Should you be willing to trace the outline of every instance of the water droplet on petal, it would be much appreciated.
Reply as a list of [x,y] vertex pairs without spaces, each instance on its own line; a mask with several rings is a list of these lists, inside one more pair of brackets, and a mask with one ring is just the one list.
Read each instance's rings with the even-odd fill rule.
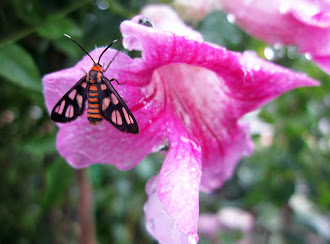
[[158,146],[154,147],[154,151],[156,152],[163,151],[168,151],[169,148],[168,141],[165,141],[164,143]]
[[145,26],[150,27],[152,27],[153,29],[154,25],[154,24],[152,20],[147,17],[143,16],[140,16],[139,19],[138,23]]

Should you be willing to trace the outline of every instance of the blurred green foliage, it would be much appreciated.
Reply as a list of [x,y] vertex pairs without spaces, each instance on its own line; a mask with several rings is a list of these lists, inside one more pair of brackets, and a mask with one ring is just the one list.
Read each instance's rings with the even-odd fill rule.
[[[43,75],[72,65],[82,57],[82,51],[70,41],[63,37],[63,33],[68,33],[77,39],[87,50],[106,45],[113,39],[121,39],[119,28],[120,22],[137,14],[144,5],[155,1],[135,1],[85,0],[79,1],[5,0],[0,2],[0,77],[2,89],[0,99],[0,160],[1,164],[0,191],[0,243],[76,243],[79,230],[78,208],[79,196],[76,173],[58,154],[55,147],[56,127],[50,120],[43,101],[41,79]],[[261,243],[279,240],[279,243],[306,243],[312,238],[320,243],[330,242],[329,236],[324,233],[316,220],[317,214],[303,215],[293,209],[289,220],[283,217],[294,194],[301,193],[313,204],[315,213],[329,217],[330,201],[329,163],[330,155],[329,143],[330,137],[330,77],[301,55],[292,47],[271,47],[247,35],[236,26],[228,22],[226,14],[217,11],[209,14],[194,27],[203,34],[205,40],[214,42],[240,52],[251,48],[264,58],[265,47],[271,48],[275,55],[274,62],[292,69],[306,73],[323,83],[320,87],[299,89],[288,93],[263,108],[259,117],[274,127],[270,143],[265,145],[262,135],[255,135],[256,150],[253,156],[242,160],[233,177],[223,188],[212,194],[201,194],[201,212],[216,212],[225,206],[237,206],[253,213],[256,218],[255,239],[259,240],[266,236]],[[132,170],[123,173],[112,166],[96,165],[89,167],[88,171],[93,190],[96,233],[99,243],[155,243],[145,230],[143,207],[146,197],[144,189],[147,180],[159,171],[163,158],[162,154],[153,154]],[[218,237],[225,243],[235,243],[241,235],[236,232],[221,232]],[[270,219],[279,219],[286,224],[270,225]],[[202,236],[201,243],[211,243],[208,239]]]

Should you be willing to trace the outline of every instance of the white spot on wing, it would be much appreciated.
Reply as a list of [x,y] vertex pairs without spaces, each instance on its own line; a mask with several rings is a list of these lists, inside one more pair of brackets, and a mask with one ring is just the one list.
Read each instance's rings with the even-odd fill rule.
[[71,119],[74,115],[74,109],[73,105],[70,105],[71,109],[70,107],[70,115],[69,115]]
[[75,88],[74,91],[73,89],[69,95],[70,99],[73,100],[77,92],[77,91]]
[[103,90],[107,90],[107,86],[105,84],[101,84],[101,89]]
[[83,98],[80,94],[77,94],[76,99],[79,107],[82,108]]
[[88,87],[87,86],[87,83],[85,82],[84,82],[80,85],[84,88]]
[[116,109],[117,123],[118,125],[122,125],[123,124],[122,119],[122,118],[119,111],[117,110]]
[[110,103],[110,99],[111,98],[107,97],[103,99],[102,102],[102,110],[106,110],[108,107]]
[[116,124],[117,123],[116,118],[116,110],[114,110],[113,112],[112,110],[111,118],[112,122]]
[[63,100],[59,107],[58,114],[62,114],[64,109],[65,104],[65,100]]
[[74,114],[74,109],[72,105],[69,105],[66,111],[65,116],[68,118],[72,118]]
[[125,119],[128,125],[129,124],[131,123],[129,117],[129,116],[125,108],[125,107],[122,108],[124,115]]
[[111,100],[114,105],[116,105],[120,102],[119,101],[116,96],[112,93],[111,92],[110,98],[111,96]]

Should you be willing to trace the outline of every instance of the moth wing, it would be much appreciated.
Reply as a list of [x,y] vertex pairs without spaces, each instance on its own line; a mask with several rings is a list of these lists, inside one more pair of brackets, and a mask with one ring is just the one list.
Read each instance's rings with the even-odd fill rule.
[[86,76],[84,76],[62,97],[54,107],[51,114],[51,119],[55,122],[66,123],[75,120],[78,116],[82,115],[85,107],[85,103],[87,95],[88,84],[86,81]]
[[102,116],[115,127],[121,131],[127,133],[138,134],[139,130],[137,122],[132,113],[123,100],[120,96],[107,78],[103,76],[100,83],[98,83],[99,89],[99,93],[100,111]]

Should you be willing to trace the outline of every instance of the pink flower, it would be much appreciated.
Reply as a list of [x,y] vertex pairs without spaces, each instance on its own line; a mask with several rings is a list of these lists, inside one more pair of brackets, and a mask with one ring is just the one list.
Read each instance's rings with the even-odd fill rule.
[[[142,57],[133,59],[120,52],[105,74],[109,79],[116,78],[120,82],[126,81],[125,85],[114,85],[133,113],[139,125],[140,134],[134,135],[122,133],[105,121],[97,127],[90,126],[85,114],[73,122],[66,124],[58,124],[57,147],[60,153],[73,167],[80,168],[96,163],[112,164],[123,170],[131,169],[150,153],[155,152],[165,143],[169,143],[169,150],[159,175],[149,180],[146,189],[149,198],[145,208],[148,231],[162,243],[198,243],[197,229],[199,209],[199,190],[211,191],[221,186],[226,179],[230,178],[238,161],[242,156],[251,154],[253,149],[248,126],[239,121],[243,115],[259,107],[289,90],[303,86],[315,86],[317,82],[300,73],[296,73],[263,60],[251,52],[239,53],[230,51],[211,43],[204,42],[200,34],[185,26],[172,10],[166,7],[150,7],[145,11],[155,24],[155,28],[139,25],[140,16],[122,23],[120,28],[123,36],[123,45],[130,50],[142,50]],[[73,67],[47,75],[43,79],[44,91],[47,108],[51,110],[60,97],[85,73],[81,70],[93,66],[89,57],[85,57]],[[106,64],[115,55],[116,51],[111,48],[100,60]],[[104,48],[91,51],[91,55],[95,60]]]
[[248,212],[238,208],[234,207],[226,207],[220,210],[216,214],[210,213],[204,213],[199,216],[199,234],[204,236],[212,240],[212,243],[217,243],[217,239],[218,235],[221,230],[237,230],[242,232],[242,236],[240,241],[237,243],[252,243],[252,240],[249,240],[255,223],[255,220],[252,214]]
[[285,0],[252,0],[248,1],[244,0],[220,0],[224,8],[227,12],[232,13],[235,17],[237,24],[249,33],[263,40],[273,44],[278,43],[286,45],[294,45],[299,47],[301,53],[309,53],[314,61],[329,74],[330,72],[330,2],[326,0],[293,0],[289,1]]

